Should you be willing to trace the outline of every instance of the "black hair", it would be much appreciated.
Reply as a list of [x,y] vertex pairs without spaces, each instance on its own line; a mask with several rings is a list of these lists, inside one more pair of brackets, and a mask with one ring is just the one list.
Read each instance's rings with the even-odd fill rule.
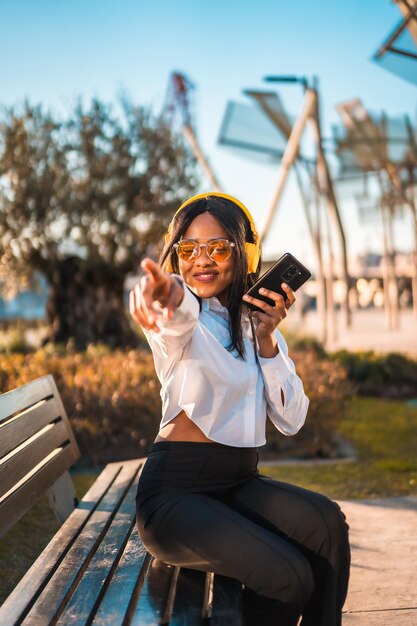
[[244,304],[242,297],[247,290],[256,282],[260,271],[261,262],[260,260],[255,272],[248,274],[248,265],[245,242],[255,243],[249,220],[241,208],[229,199],[208,194],[205,198],[196,200],[182,209],[174,219],[169,240],[165,246],[159,261],[162,268],[168,259],[174,273],[179,274],[179,263],[174,244],[180,240],[193,220],[202,213],[208,212],[220,222],[228,234],[228,238],[236,244],[234,249],[235,259],[234,279],[229,286],[227,294],[229,317],[229,326],[231,341],[228,351],[236,349],[241,357],[245,357],[245,350],[242,332],[242,316]]

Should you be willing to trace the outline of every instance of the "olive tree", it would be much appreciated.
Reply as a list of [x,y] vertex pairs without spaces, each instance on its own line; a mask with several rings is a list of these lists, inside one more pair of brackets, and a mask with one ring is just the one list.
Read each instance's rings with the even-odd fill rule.
[[155,252],[174,210],[196,187],[194,162],[180,138],[174,134],[162,116],[155,116],[146,108],[134,105],[126,99],[119,100],[116,108],[94,99],[87,108],[78,102],[67,120],[59,120],[41,107],[25,103],[23,107],[6,110],[0,122],[0,280],[5,291],[11,294],[24,286],[32,285],[40,274],[45,275],[49,288],[47,318],[50,326],[49,341],[66,343],[71,338],[76,348],[83,349],[90,343],[103,342],[115,347],[136,344],[136,338],[125,307],[123,286],[127,275],[136,271],[143,255]]

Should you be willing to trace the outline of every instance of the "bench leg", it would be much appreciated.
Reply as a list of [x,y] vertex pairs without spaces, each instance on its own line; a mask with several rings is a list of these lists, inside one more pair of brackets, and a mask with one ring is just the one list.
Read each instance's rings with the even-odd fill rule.
[[75,489],[68,471],[67,471],[57,479],[57,480],[46,492],[49,501],[58,520],[62,524],[67,519],[77,505],[78,501],[76,496]]

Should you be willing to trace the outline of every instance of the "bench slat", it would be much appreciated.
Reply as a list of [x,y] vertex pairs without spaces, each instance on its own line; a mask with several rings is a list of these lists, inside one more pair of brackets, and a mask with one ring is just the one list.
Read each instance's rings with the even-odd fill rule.
[[[5,533],[64,472],[79,459],[80,453],[73,433],[53,377],[49,375],[37,379],[19,388],[0,395],[0,438],[3,456],[0,466],[0,527],[0,536]],[[37,433],[43,426],[41,412],[37,410],[40,403],[45,404],[47,398],[54,398],[54,410],[56,417],[60,416],[60,424],[45,430],[39,438],[33,437],[26,447],[22,441],[22,437],[26,440],[28,429],[34,428]],[[53,450],[63,442],[69,442],[62,450]],[[21,435],[18,425],[22,419],[23,430]],[[61,432],[61,441],[57,441],[56,436]],[[51,445],[47,445],[49,433],[51,437]],[[41,460],[41,452],[45,454]]]
[[41,626],[57,619],[65,607],[100,544],[103,537],[116,512],[140,466],[142,462],[134,461],[123,465],[114,482],[88,520],[81,533],[70,548],[46,587],[37,600],[25,620],[25,626]]
[[50,423],[60,415],[60,413],[56,399],[52,397],[37,404],[21,413],[15,418],[0,425],[0,459],[36,433],[43,427]]
[[119,560],[123,553],[123,549],[131,533],[135,520],[135,497],[137,486],[135,481],[127,493],[125,498],[81,579],[71,598],[57,623],[57,626],[65,626],[69,624],[86,624],[94,615],[101,599],[106,590]]
[[[59,448],[69,444],[66,425],[60,420],[59,422],[47,425],[42,433],[10,457],[0,465],[0,498],[21,481],[27,474],[47,457],[50,453]],[[55,475],[51,483],[55,482]],[[33,479],[36,481],[36,474]],[[29,478],[29,482],[33,480]]]
[[50,578],[62,558],[67,552],[100,501],[109,489],[120,470],[120,464],[108,464],[86,494],[78,506],[56,534],[42,553],[8,597],[0,608],[0,625],[5,626],[10,626],[17,623],[34,602]]
[[[151,558],[142,543],[138,535],[137,526],[132,529],[131,535],[104,597],[100,604],[92,622],[92,626],[122,626],[126,617],[128,624],[131,620],[126,616],[132,613],[136,606],[137,598],[141,591]],[[155,624],[155,618],[152,623]]]
[[46,375],[1,395],[0,410],[0,424],[5,420],[15,413],[23,410],[28,407],[53,394],[51,383],[53,379],[52,375]]
[[53,483],[56,476],[61,474],[69,468],[76,460],[74,450],[71,446],[67,446],[61,450],[42,467],[37,472],[34,478],[29,482],[22,485],[0,505],[0,536],[9,530],[14,524],[32,505]]
[[[137,605],[132,613],[130,626],[154,626],[162,621],[162,619],[167,613],[166,609],[169,593],[177,568],[165,564],[158,560],[152,559]],[[176,586],[176,580],[173,585]]]
[[32,407],[41,401],[54,396],[57,409],[57,416],[59,415],[67,426],[68,430],[68,437],[79,458],[80,453],[78,447],[57,387],[54,379],[52,375],[47,375],[37,379],[18,388],[0,395],[0,424],[3,428],[9,423],[13,422],[12,416],[22,412]]

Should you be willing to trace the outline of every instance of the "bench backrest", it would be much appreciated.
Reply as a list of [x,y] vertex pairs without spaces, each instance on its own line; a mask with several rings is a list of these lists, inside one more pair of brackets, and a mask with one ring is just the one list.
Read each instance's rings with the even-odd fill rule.
[[[0,537],[4,534],[33,504],[44,492],[52,489],[54,484],[67,473],[68,468],[81,456],[78,447],[56,385],[52,375],[47,375],[6,393],[0,395]],[[59,492],[67,488],[64,480],[56,494],[59,500]]]

